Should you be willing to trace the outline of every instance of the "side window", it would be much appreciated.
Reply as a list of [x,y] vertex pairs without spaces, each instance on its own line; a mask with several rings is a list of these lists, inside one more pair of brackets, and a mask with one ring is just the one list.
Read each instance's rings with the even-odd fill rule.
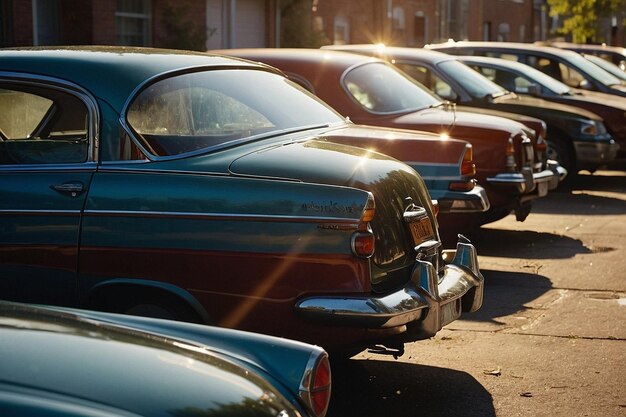
[[495,82],[509,91],[520,93],[528,93],[531,82],[528,80],[516,74],[509,71],[503,70],[495,70],[495,77],[493,81]]
[[39,164],[79,163],[87,161],[89,145],[88,130],[88,110],[84,103],[74,95],[56,89],[0,83],[0,165]]
[[571,87],[577,88],[581,86],[582,82],[586,79],[579,72],[559,62],[559,69],[561,74],[561,78],[564,83]]
[[552,77],[560,81],[565,82],[562,76],[561,69],[558,62],[554,60],[545,57],[541,57],[529,55],[527,64],[534,67]]
[[482,67],[470,65],[472,69],[476,70],[482,75],[488,79],[493,82],[496,82],[496,70],[491,68],[486,67]]
[[457,96],[449,84],[432,72],[428,67],[412,64],[396,63],[395,65],[400,69],[416,80],[441,97],[448,100],[456,100]]

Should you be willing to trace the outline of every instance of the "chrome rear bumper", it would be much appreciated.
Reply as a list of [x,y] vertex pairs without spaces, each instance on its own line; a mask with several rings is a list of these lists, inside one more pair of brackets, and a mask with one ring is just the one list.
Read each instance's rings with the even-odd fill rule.
[[[432,263],[424,260],[417,259],[412,272],[411,280],[401,289],[392,293],[380,296],[370,295],[362,297],[349,297],[325,296],[305,298],[296,304],[296,311],[304,317],[334,325],[355,326],[370,329],[389,329],[401,327],[419,327],[421,338],[433,336],[445,325],[459,318],[462,311],[473,312],[482,307],[484,279],[478,268],[478,260],[475,247],[464,239],[460,239],[455,250],[444,251],[444,259],[450,260],[444,267],[444,274],[441,279]],[[398,329],[401,334],[405,329]]]

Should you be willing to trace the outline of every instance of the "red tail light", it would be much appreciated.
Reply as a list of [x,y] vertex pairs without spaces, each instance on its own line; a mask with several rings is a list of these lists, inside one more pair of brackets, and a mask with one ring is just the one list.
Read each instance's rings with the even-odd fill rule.
[[371,230],[364,231],[360,231],[354,232],[352,236],[352,240],[351,244],[353,253],[358,256],[366,258],[370,257],[374,254],[375,246],[375,237]]
[[354,232],[352,236],[351,243],[352,252],[359,257],[368,258],[374,254],[375,246],[375,238],[369,223],[374,218],[375,212],[375,202],[374,197],[370,192],[359,223],[358,231]]
[[517,165],[515,159],[515,148],[514,143],[512,138],[509,138],[505,151],[506,159],[506,168],[508,172],[513,172],[517,171]]
[[476,167],[473,161],[473,149],[471,145],[468,145],[463,156],[461,167],[461,176],[471,176],[473,177],[476,173]]
[[331,371],[328,356],[325,354],[313,359],[314,364],[311,369],[307,369],[303,378],[300,389],[300,395],[308,407],[315,417],[324,417],[327,411],[330,400],[331,390]]

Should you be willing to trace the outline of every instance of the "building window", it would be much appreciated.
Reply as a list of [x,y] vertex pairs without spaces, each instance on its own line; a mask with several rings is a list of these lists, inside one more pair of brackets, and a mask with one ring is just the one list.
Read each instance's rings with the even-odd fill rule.
[[33,26],[33,45],[59,45],[59,7],[58,0],[32,0]]
[[404,30],[405,28],[405,18],[404,9],[401,7],[395,7],[394,6],[392,15],[393,17],[393,21],[392,19],[393,24],[392,26],[394,30]]
[[118,45],[151,46],[151,9],[150,0],[117,0],[116,19],[116,42]]
[[490,41],[491,39],[491,22],[489,21],[487,21],[483,23],[483,41]]
[[507,23],[500,23],[498,26],[498,41],[503,42],[509,41],[510,29],[510,25]]
[[342,16],[336,16],[334,20],[334,36],[333,43],[339,45],[350,44],[350,29],[348,20]]
[[415,13],[414,22],[414,38],[413,45],[421,47],[426,43],[427,39],[427,19],[424,12],[419,11]]

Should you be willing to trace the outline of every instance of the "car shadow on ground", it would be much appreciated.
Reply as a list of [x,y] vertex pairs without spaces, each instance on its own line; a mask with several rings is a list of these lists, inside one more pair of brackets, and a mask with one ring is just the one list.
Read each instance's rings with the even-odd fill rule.
[[[609,171],[599,171],[595,174],[587,174],[583,171],[573,179],[568,188],[571,190],[591,190],[598,191],[621,192],[626,192],[626,177],[623,172]],[[568,191],[565,187],[563,190]],[[560,186],[558,190],[562,190]]]
[[[614,198],[603,196],[599,196],[591,194],[594,190],[587,189],[585,190],[573,190],[569,193],[559,192],[549,194],[546,198],[540,199],[534,202],[530,216],[534,213],[551,214],[559,215],[561,214],[584,215],[605,215],[626,214],[626,191],[617,193],[624,194],[624,198]],[[626,177],[621,178],[626,182]]]
[[487,256],[522,259],[564,259],[571,258],[578,254],[587,254],[593,252],[590,248],[586,247],[581,240],[557,234],[541,232],[497,229],[492,229],[487,226],[483,226],[472,235],[472,242],[481,256]]
[[331,402],[327,417],[348,417],[352,416],[367,417],[413,417],[417,416],[466,417],[476,416],[487,417],[496,415],[491,394],[472,376],[461,371],[398,361],[349,359],[336,362],[333,366],[333,388]]
[[529,308],[527,304],[540,297],[552,288],[552,284],[549,278],[534,272],[512,272],[492,270],[481,270],[485,280],[483,303],[481,309],[474,313],[462,315],[463,320],[477,322],[483,322],[501,324],[498,320],[499,317],[504,317],[519,313]]

